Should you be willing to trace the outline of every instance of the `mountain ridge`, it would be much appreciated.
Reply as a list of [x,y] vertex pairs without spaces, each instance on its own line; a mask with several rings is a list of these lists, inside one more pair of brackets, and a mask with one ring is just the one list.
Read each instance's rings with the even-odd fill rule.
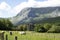
[[22,9],[17,15],[17,16],[14,17],[9,20],[15,25],[22,24],[26,23],[24,24],[29,23],[33,22],[32,23],[35,21],[37,21],[37,22],[42,20],[51,18],[60,17],[60,6],[56,7],[45,7],[37,8],[33,8],[31,7]]

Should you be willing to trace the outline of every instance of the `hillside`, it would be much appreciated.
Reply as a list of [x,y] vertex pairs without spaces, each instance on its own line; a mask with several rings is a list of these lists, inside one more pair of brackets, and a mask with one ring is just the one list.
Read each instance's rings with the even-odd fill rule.
[[[43,22],[45,21],[46,22],[46,20],[49,20],[50,23],[50,20],[53,22],[55,20],[55,17],[58,17],[59,18],[60,17],[60,7],[59,6],[58,7],[41,7],[41,8],[32,8],[31,6],[30,8],[25,8],[21,10],[15,17],[12,17],[10,20],[14,25],[19,25],[19,24],[36,23],[37,22],[38,23],[38,22],[41,23],[41,20]],[[56,19],[58,21],[58,20]],[[52,18],[52,19],[51,18]],[[54,20],[53,19],[54,19]]]

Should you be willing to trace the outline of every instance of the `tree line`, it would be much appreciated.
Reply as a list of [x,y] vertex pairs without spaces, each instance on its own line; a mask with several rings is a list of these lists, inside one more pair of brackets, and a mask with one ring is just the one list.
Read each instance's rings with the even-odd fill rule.
[[21,24],[17,26],[15,26],[11,23],[9,19],[0,19],[0,30],[11,30],[24,31],[33,31],[38,32],[42,32],[55,33],[60,33],[60,23],[40,23],[32,24],[34,23],[25,24]]
[[54,33],[60,33],[60,23],[56,23],[52,24],[50,23],[38,24],[34,24],[30,23],[32,24],[23,24],[16,27],[17,30],[20,31],[30,31],[41,32]]

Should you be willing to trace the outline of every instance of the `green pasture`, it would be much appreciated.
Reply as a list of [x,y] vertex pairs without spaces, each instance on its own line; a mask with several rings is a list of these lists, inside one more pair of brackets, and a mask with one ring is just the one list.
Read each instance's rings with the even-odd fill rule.
[[[15,36],[17,36],[17,40],[60,40],[60,33],[39,33],[30,31],[26,31],[26,35],[21,35],[19,32],[21,31],[12,31],[12,35],[10,35],[9,31],[5,31],[4,38],[4,40],[6,40],[6,35],[8,35],[8,40],[15,40]],[[1,32],[1,31],[0,30],[0,32]]]

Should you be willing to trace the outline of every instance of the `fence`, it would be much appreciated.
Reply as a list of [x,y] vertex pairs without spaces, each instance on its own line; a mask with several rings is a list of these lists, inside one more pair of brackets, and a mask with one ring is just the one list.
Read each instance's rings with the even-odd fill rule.
[[[42,33],[30,32],[26,32],[26,34],[22,35],[24,34],[20,35],[22,34],[19,34],[19,32],[6,32],[8,33],[4,35],[3,33],[0,33],[0,40],[60,40],[60,33]],[[5,35],[5,39],[4,37]]]
[[0,40],[4,40],[4,32],[3,32],[1,33],[0,34]]
[[[6,40],[8,40],[8,35],[6,33]],[[17,36],[16,35],[14,40],[18,40]]]

